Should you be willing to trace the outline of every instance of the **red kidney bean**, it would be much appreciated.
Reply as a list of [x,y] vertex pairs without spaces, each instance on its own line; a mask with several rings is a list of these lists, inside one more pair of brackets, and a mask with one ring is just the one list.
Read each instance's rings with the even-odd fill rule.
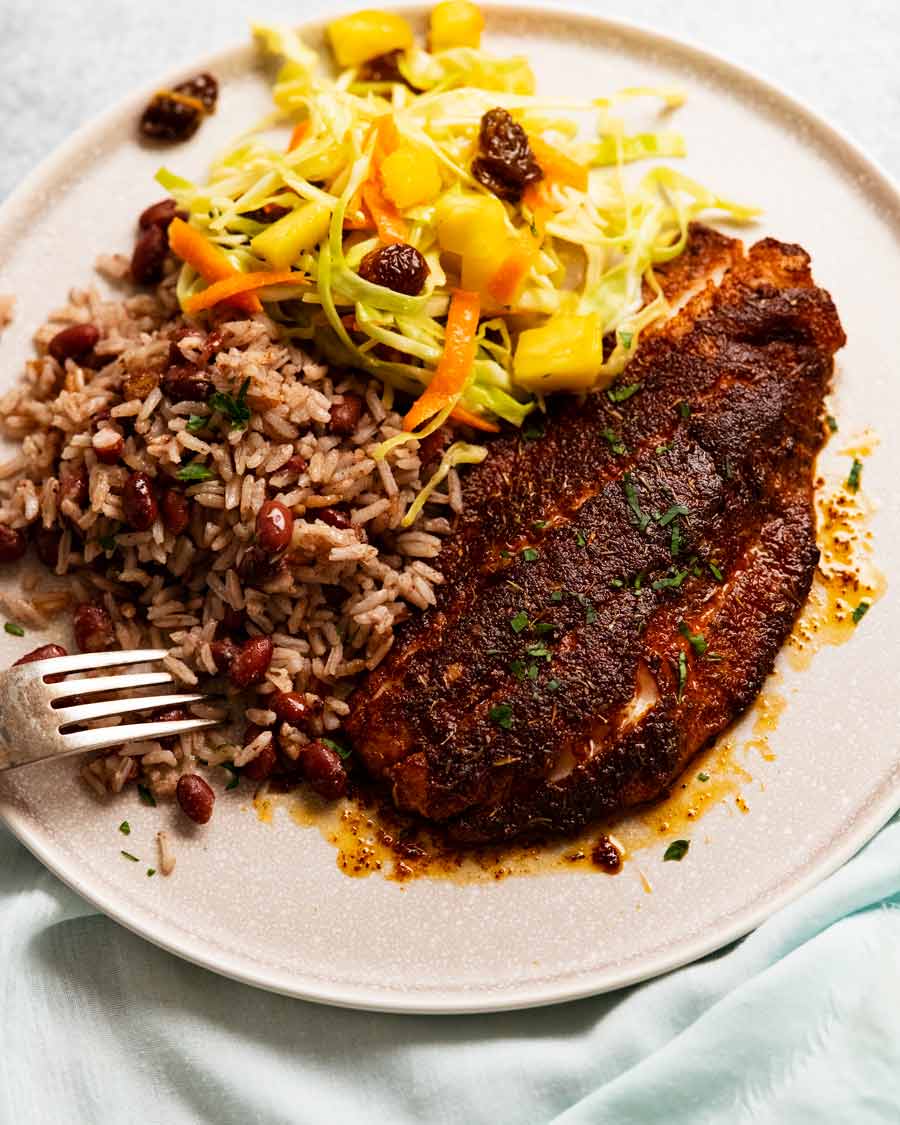
[[52,569],[56,567],[59,554],[59,547],[62,535],[61,531],[57,528],[40,528],[35,537],[35,547],[39,560],[46,566]]
[[171,365],[163,376],[161,384],[162,390],[173,402],[188,401],[206,402],[213,392],[213,386],[207,375],[196,366],[186,363]]
[[276,715],[279,721],[288,723],[293,726],[300,727],[312,716],[316,708],[309,706],[301,694],[296,692],[277,692],[266,698],[267,705]]
[[256,532],[258,544],[266,551],[275,554],[285,549],[291,541],[294,523],[294,518],[290,509],[277,500],[269,500],[262,505],[256,517]]
[[93,435],[91,445],[99,461],[104,464],[111,465],[118,462],[124,449],[124,439],[120,433],[110,427],[103,427]]
[[363,400],[357,395],[348,393],[343,395],[341,401],[333,404],[330,411],[330,420],[329,427],[332,433],[344,436],[352,435],[357,428],[363,409]]
[[174,199],[166,198],[146,208],[141,214],[138,221],[139,227],[143,230],[156,225],[166,230],[176,214],[176,203]]
[[244,630],[246,621],[246,616],[243,610],[236,610],[226,604],[223,608],[223,614],[222,623],[224,628],[230,633],[237,633]]
[[152,478],[145,472],[135,472],[129,476],[123,489],[122,500],[125,517],[129,525],[136,531],[146,531],[153,525],[158,513],[158,506],[154,491]]
[[338,529],[349,529],[352,525],[352,521],[348,513],[332,507],[326,507],[316,511],[316,517],[328,525]]
[[61,364],[67,359],[77,360],[91,352],[100,339],[100,333],[94,325],[89,323],[71,325],[57,333],[50,341],[48,345],[48,353]]
[[131,261],[131,275],[136,284],[147,285],[157,284],[162,278],[164,264],[168,251],[167,232],[157,225],[146,227],[136,242]]
[[[272,772],[277,762],[277,756],[273,738],[259,753],[259,754],[242,768],[242,775],[253,781],[260,782],[268,778]],[[244,746],[249,745],[264,729],[254,724],[250,723],[246,728],[243,742]]]
[[17,561],[23,557],[27,549],[27,538],[23,530],[11,528],[5,525],[0,524],[0,563],[11,563]]
[[60,500],[68,499],[80,507],[84,506],[88,498],[89,490],[87,469],[84,462],[80,462],[76,467],[60,472]]
[[206,824],[211,818],[215,801],[215,796],[212,789],[204,779],[195,774],[185,774],[180,777],[176,787],[176,797],[183,812],[194,822],[198,824]]
[[213,641],[210,646],[212,658],[219,673],[227,673],[229,670],[234,659],[237,655],[239,650],[238,646],[229,638],[222,639]]
[[274,578],[282,569],[284,565],[282,559],[274,558],[261,548],[254,545],[246,550],[238,567],[238,574],[243,581],[253,585],[262,584]]
[[129,374],[124,380],[122,388],[122,394],[125,401],[146,398],[150,393],[160,383],[160,377],[158,373],[150,370],[144,370]]
[[271,662],[274,648],[271,638],[267,636],[254,636],[244,642],[231,662],[228,674],[233,684],[242,689],[262,682]]
[[305,745],[300,751],[298,762],[302,775],[314,791],[328,800],[334,800],[346,793],[347,781],[347,774],[339,756],[332,748],[319,741],[314,741]]
[[[184,721],[189,717],[187,711],[182,707],[176,705],[171,707],[159,709],[152,714],[153,721]],[[161,736],[158,740],[163,747],[171,748],[175,746],[179,736],[175,735],[169,736]]]
[[181,534],[188,526],[190,519],[190,508],[188,499],[178,489],[170,488],[163,492],[160,503],[160,508],[163,524],[166,530],[175,535]]
[[39,647],[15,661],[13,666],[17,666],[45,659],[60,657],[68,655],[67,649],[61,645],[51,643]]
[[73,629],[78,650],[83,653],[104,651],[113,647],[116,641],[115,631],[110,616],[102,607],[87,603],[76,606],[73,615]]
[[286,472],[298,475],[302,474],[307,469],[307,460],[299,454],[294,454],[277,472]]

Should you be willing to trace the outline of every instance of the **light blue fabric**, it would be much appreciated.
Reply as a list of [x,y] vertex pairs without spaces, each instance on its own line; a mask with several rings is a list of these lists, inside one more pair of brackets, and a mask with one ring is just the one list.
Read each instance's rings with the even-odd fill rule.
[[900,910],[900,819],[895,819],[866,849],[830,879],[726,952],[626,992],[536,1011],[473,1017],[401,1017],[333,1010],[258,992],[195,968],[145,943],[97,913],[44,870],[4,829],[0,830],[0,1123],[10,1125],[52,1122],[67,1125],[163,1125],[352,1122],[356,1125],[534,1125],[551,1121],[564,1125],[750,1125],[895,1125],[900,1119]]

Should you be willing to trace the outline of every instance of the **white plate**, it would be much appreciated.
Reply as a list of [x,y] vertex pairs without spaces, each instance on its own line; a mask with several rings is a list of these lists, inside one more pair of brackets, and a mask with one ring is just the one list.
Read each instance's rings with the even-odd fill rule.
[[[59,877],[119,922],[177,955],[248,983],[300,997],[356,1007],[411,1012],[485,1011],[551,1003],[630,984],[688,962],[735,939],[841,864],[886,821],[898,803],[897,715],[900,608],[890,590],[848,646],[822,651],[806,674],[782,669],[790,704],[772,741],[777,761],[753,764],[746,817],[725,801],[694,826],[690,855],[681,863],[661,863],[662,843],[646,851],[616,879],[593,874],[548,874],[467,885],[420,879],[404,886],[379,878],[349,879],[337,871],[334,850],[315,829],[301,828],[282,810],[271,825],[260,822],[243,795],[226,794],[208,828],[183,836],[173,811],[140,806],[132,793],[101,807],[77,781],[71,761],[7,774],[0,780],[0,809],[15,834]],[[896,497],[900,444],[896,312],[900,289],[900,198],[888,179],[845,139],[783,93],[720,59],[647,30],[563,12],[511,7],[490,10],[487,43],[499,53],[522,51],[532,59],[541,91],[594,96],[627,85],[676,85],[689,95],[676,123],[689,142],[687,170],[726,195],[764,205],[767,216],[758,231],[801,243],[813,254],[815,277],[833,293],[850,341],[839,357],[838,409],[843,435],[874,422],[883,444],[865,468],[866,489],[885,504],[874,524],[880,565],[891,575],[900,569],[900,528]],[[72,286],[87,282],[96,253],[129,248],[138,211],[161,194],[151,180],[161,157],[134,142],[135,121],[152,87],[79,132],[0,208],[0,292],[18,294],[16,320],[0,341],[0,379],[8,386],[27,355],[30,334]],[[247,47],[181,69],[210,69],[223,81],[221,108],[188,146],[175,147],[163,157],[174,169],[200,177],[211,155],[265,110],[269,94]],[[178,871],[169,879],[144,877],[160,822],[177,832]],[[38,642],[3,639],[9,658]],[[122,844],[145,861],[138,866],[120,858]],[[126,842],[116,828],[126,815],[133,831]],[[652,895],[642,889],[638,865],[654,884]]]

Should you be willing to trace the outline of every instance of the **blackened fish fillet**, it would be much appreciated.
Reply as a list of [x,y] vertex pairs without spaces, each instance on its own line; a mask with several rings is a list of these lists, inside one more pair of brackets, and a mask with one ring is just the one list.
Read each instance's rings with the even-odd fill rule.
[[435,609],[404,625],[394,651],[354,697],[347,729],[371,773],[390,781],[398,806],[444,822],[462,840],[506,839],[529,831],[574,831],[595,817],[653,798],[666,788],[694,754],[748,706],[756,696],[808,592],[818,557],[812,503],[814,459],[823,439],[822,404],[844,336],[832,299],[812,282],[807,254],[799,247],[765,239],[744,255],[740,243],[695,226],[685,254],[661,273],[667,296],[682,310],[643,342],[612,395],[552,399],[543,436],[530,442],[515,434],[494,440],[487,460],[466,478],[466,511],[437,563],[447,576]]

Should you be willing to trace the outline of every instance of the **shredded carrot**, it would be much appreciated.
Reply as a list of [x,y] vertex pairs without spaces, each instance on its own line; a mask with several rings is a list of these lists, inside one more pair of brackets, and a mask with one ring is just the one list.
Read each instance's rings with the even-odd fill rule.
[[[173,252],[190,265],[210,284],[242,276],[240,272],[234,268],[222,250],[209,241],[204,235],[176,216],[171,222],[168,228],[169,245]],[[257,296],[252,293],[237,293],[230,302],[248,312],[254,313],[261,311],[262,306]]]
[[404,427],[410,431],[452,403],[465,387],[471,373],[477,349],[476,335],[480,312],[480,298],[478,293],[454,289],[451,298],[445,331],[444,348],[436,369],[427,388],[414,404],[404,419]]
[[362,189],[362,197],[366,208],[371,215],[380,240],[385,244],[406,242],[409,238],[407,225],[394,204],[385,197],[380,184],[377,180],[371,179],[365,183]]
[[500,431],[500,426],[497,424],[481,417],[461,407],[457,406],[453,410],[449,416],[454,420],[481,431],[495,433]]
[[391,114],[384,114],[373,122],[364,141],[364,148],[374,139],[369,175],[348,205],[343,225],[346,230],[366,230],[375,228],[381,241],[387,244],[408,241],[407,225],[394,204],[386,198],[382,189],[380,174],[381,163],[397,146],[396,129]]
[[202,311],[241,294],[251,292],[268,286],[281,285],[306,285],[310,283],[307,277],[295,271],[262,271],[243,273],[214,283],[204,290],[186,299],[184,303],[184,310],[189,313]]
[[491,297],[500,304],[506,306],[511,305],[535,259],[537,247],[527,231],[521,233],[518,246],[503,260],[498,268],[488,281],[487,290]]
[[288,153],[294,150],[302,143],[310,129],[310,121],[307,119],[296,124],[293,129],[287,149]]
[[537,137],[529,137],[529,143],[535,158],[545,175],[553,181],[571,186],[583,191],[588,187],[588,169],[574,160],[558,149]]
[[543,238],[547,222],[553,213],[553,207],[551,206],[545,183],[542,182],[528,186],[523,194],[523,202],[531,212],[534,224],[539,236]]

